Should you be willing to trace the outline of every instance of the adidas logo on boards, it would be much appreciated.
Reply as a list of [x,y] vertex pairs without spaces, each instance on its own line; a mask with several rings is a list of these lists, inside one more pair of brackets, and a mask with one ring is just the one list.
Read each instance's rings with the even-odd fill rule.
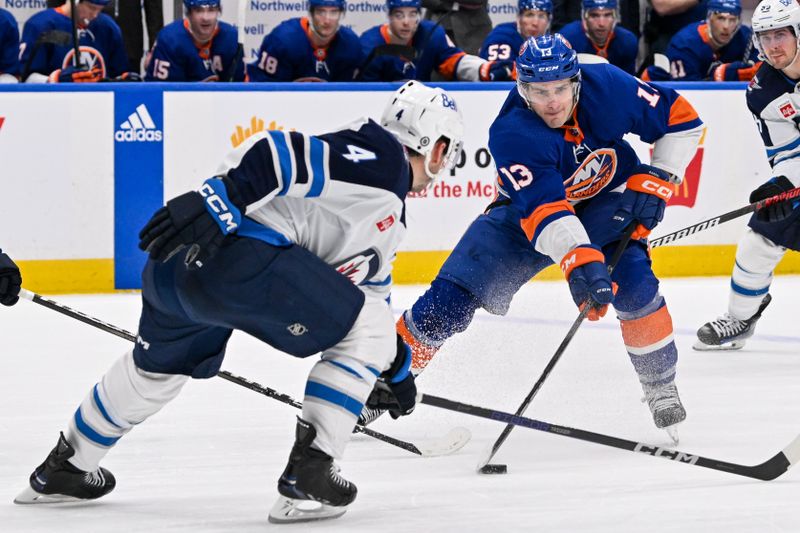
[[160,142],[162,139],[162,131],[157,128],[145,105],[141,103],[131,115],[123,122],[115,133],[115,140],[119,142]]

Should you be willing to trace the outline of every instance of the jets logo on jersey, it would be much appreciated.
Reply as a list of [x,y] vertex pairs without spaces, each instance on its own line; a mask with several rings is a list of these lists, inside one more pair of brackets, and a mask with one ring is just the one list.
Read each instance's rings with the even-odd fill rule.
[[564,183],[566,191],[566,198],[571,201],[578,201],[593,197],[601,191],[604,187],[610,183],[614,176],[617,168],[617,155],[614,149],[608,148],[603,148],[590,153],[583,161],[578,168]]
[[123,121],[119,128],[115,133],[115,140],[119,142],[158,142],[162,141],[162,132],[157,127],[146,107],[144,104],[140,104],[129,116],[127,120]]
[[380,259],[377,252],[374,248],[370,248],[342,261],[334,267],[337,271],[345,276],[355,285],[360,285],[370,280],[378,272],[380,264]]

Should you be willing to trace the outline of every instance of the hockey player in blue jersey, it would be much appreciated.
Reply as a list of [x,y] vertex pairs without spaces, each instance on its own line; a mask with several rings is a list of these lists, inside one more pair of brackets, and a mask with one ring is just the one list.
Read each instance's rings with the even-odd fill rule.
[[643,73],[643,79],[657,81],[665,80],[686,81],[749,81],[759,68],[757,53],[752,44],[752,31],[749,27],[741,26],[741,7],[740,0],[709,0],[706,20],[688,25],[673,36],[666,50],[666,59],[656,59],[656,64],[647,68]]
[[[420,372],[450,336],[467,329],[478,307],[498,316],[506,313],[517,289],[547,266],[560,263],[576,305],[590,299],[595,308],[588,314],[591,321],[602,317],[612,302],[620,322],[624,344],[641,383],[656,427],[673,429],[686,415],[675,385],[677,354],[671,319],[648,256],[646,236],[662,218],[674,182],[679,183],[702,135],[702,123],[689,103],[671,89],[649,85],[609,64],[578,64],[577,54],[558,33],[527,40],[517,59],[517,87],[511,91],[489,131],[489,148],[498,171],[499,198],[468,228],[426,292],[398,320],[398,331],[414,351],[414,370]],[[635,220],[639,226],[610,278],[604,260],[617,246],[623,231]],[[636,133],[645,143],[654,143],[652,162],[644,165],[622,136]],[[614,297],[612,282],[619,287]]]
[[[800,186],[800,133],[797,126],[800,115],[800,94],[797,86],[800,79],[800,7],[795,1],[763,0],[755,9],[752,21],[755,46],[763,63],[748,87],[746,97],[748,108],[754,118],[763,142],[772,172],[770,179],[753,190],[749,198],[751,202],[759,201]],[[800,251],[800,211],[797,200],[772,205],[754,214],[738,244],[731,278],[727,313],[715,320],[707,323],[698,330],[695,350],[739,350],[754,333],[756,324],[771,301],[770,288],[775,268],[788,250]]]
[[530,37],[538,37],[548,31],[551,22],[553,9],[552,0],[519,0],[516,21],[503,23],[496,25],[484,41],[479,52],[481,58],[492,61],[499,60],[515,60],[521,47],[526,39]]
[[11,13],[4,9],[0,8],[0,83],[16,83],[21,73],[18,57],[19,49],[19,30],[15,19]]
[[145,81],[245,81],[245,66],[238,50],[238,38],[237,29],[232,25],[219,20],[221,13],[221,0],[183,0],[185,11],[185,19],[174,21],[161,30],[147,60]]
[[0,304],[7,306],[11,306],[17,303],[22,282],[21,274],[18,267],[11,258],[0,249]]
[[264,37],[260,48],[258,61],[248,65],[249,80],[254,82],[271,81],[353,81],[363,60],[358,37],[351,29],[340,25],[347,6],[345,0],[309,0],[309,13],[307,17],[293,18],[282,22]]
[[76,5],[80,54],[79,62],[80,66],[76,68],[73,63],[74,50],[72,36],[71,6],[69,2],[59,7],[42,11],[32,16],[24,25],[20,47],[20,60],[24,81],[37,83],[46,82],[95,82],[107,79],[121,79],[128,76],[128,64],[120,29],[111,17],[101,12],[110,0],[81,0]]
[[[412,354],[396,334],[389,298],[393,257],[405,232],[405,198],[409,190],[420,191],[456,163],[463,135],[462,118],[453,99],[442,90],[409,82],[392,95],[379,124],[365,118],[332,133],[312,137],[298,132],[266,131],[251,137],[225,159],[218,175],[206,181],[198,191],[181,194],[155,213],[140,234],[140,247],[150,253],[143,274],[143,308],[135,347],[117,361],[81,403],[51,454],[31,475],[29,486],[16,498],[16,503],[47,503],[100,498],[115,488],[115,477],[98,464],[117,441],[175,397],[189,378],[208,378],[218,373],[230,335],[236,328],[292,356],[307,357],[322,351],[321,359],[311,369],[287,467],[277,483],[280,497],[270,513],[270,521],[283,522],[339,517],[356,497],[356,486],[340,476],[332,461],[341,458],[358,416],[378,380],[394,394],[393,408],[396,415],[409,414],[414,407],[416,390],[409,368]],[[323,505],[307,510],[308,499]]]
[[638,40],[635,34],[617,24],[619,20],[619,9],[617,0],[582,0],[581,20],[568,23],[559,31],[577,52],[596,55],[606,59],[629,74],[635,74],[635,64],[638,51]]
[[394,81],[406,79],[429,81],[434,70],[447,80],[476,81],[507,81],[513,78],[513,60],[497,60],[489,61],[466,53],[454,45],[441,26],[429,20],[420,20],[421,0],[386,0],[389,23],[373,27],[362,34],[361,39],[365,61],[358,79],[362,81]]

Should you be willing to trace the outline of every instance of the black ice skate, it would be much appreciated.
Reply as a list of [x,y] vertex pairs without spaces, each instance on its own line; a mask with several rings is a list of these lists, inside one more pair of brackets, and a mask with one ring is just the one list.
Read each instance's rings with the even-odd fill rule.
[[332,458],[324,452],[310,447],[317,434],[314,426],[298,417],[295,443],[290,453],[288,464],[278,482],[278,490],[281,496],[273,506],[269,514],[269,521],[273,523],[300,522],[336,518],[344,514],[348,505],[355,500],[357,493],[356,486],[340,476]]
[[679,439],[676,425],[685,420],[686,416],[686,412],[681,402],[676,386],[674,382],[661,385],[643,385],[643,389],[645,394],[643,401],[647,403],[652,414],[655,425],[659,428],[665,429],[672,440],[677,446]]
[[747,320],[740,320],[727,313],[716,320],[705,324],[697,332],[697,340],[693,347],[697,351],[730,350],[741,349],[749,338],[754,334],[756,322],[760,319],[761,315],[771,301],[771,297],[768,293],[763,299],[756,313]]
[[74,449],[61,433],[57,444],[42,464],[34,470],[30,477],[29,486],[25,489],[13,501],[18,504],[34,504],[70,502],[97,499],[112,491],[115,487],[115,478],[108,470],[101,468],[93,472],[88,472],[78,469],[67,461],[76,453]]

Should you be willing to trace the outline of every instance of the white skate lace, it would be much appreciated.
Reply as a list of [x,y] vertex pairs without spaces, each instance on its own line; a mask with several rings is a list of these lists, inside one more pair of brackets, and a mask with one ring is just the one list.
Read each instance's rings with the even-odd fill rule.
[[330,476],[334,483],[339,486],[345,488],[349,486],[349,482],[343,478],[338,474],[337,466],[333,463],[331,463],[330,468]]
[[747,324],[732,316],[728,313],[710,323],[712,327],[721,338],[735,336],[747,329]]
[[88,485],[98,487],[103,487],[105,484],[105,479],[101,471],[99,470],[92,472],[87,472],[84,476],[84,482]]
[[669,384],[646,392],[646,400],[652,412],[656,412],[680,406],[681,404],[675,384]]

